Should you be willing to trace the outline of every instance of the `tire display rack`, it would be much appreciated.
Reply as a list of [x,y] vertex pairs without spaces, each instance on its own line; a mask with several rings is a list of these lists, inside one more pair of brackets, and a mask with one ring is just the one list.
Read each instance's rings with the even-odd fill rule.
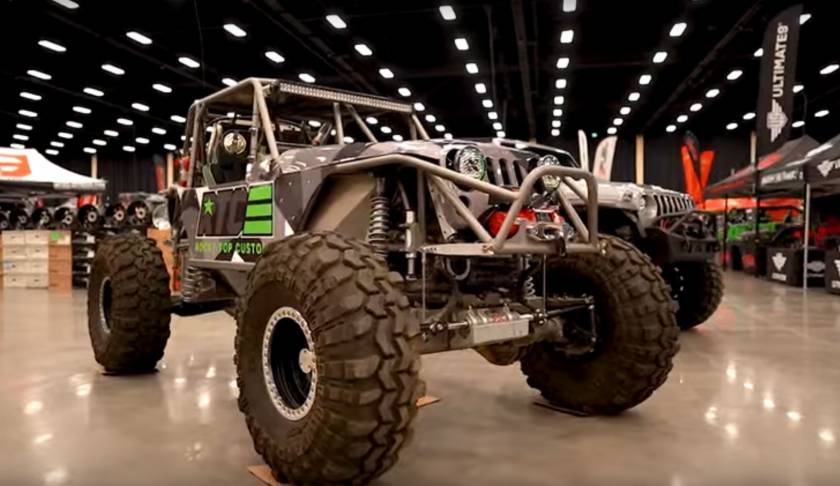
[[94,229],[77,229],[72,232],[72,279],[74,288],[86,288],[88,284],[93,259],[99,245],[105,238],[112,235],[128,233],[137,233],[145,235],[147,230],[146,226],[138,226],[122,225],[118,227],[114,226],[107,225]]

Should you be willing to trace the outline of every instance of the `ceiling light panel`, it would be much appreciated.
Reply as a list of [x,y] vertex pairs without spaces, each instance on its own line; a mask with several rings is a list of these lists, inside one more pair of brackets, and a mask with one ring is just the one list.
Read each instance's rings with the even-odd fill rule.
[[33,69],[31,69],[27,71],[28,75],[36,78],[39,79],[47,81],[52,79],[52,76],[44,72],[37,70]]
[[658,64],[665,62],[668,56],[668,53],[664,51],[659,51],[654,54],[653,59],[653,63]]
[[83,93],[93,96],[97,97],[101,97],[104,96],[104,92],[98,89],[89,87],[87,87],[83,89]]
[[573,42],[574,38],[574,30],[568,29],[570,30],[565,30],[561,32],[560,39],[561,44],[570,44]]
[[63,53],[67,51],[66,47],[62,45],[52,41],[43,39],[37,43],[42,47],[51,51],[59,53]]
[[334,28],[339,30],[346,29],[347,25],[343,18],[336,14],[330,14],[325,17],[327,22]]
[[439,7],[439,11],[442,18],[447,21],[452,21],[457,18],[456,14],[452,6],[448,5],[443,5]]
[[270,50],[265,52],[265,57],[277,64],[284,63],[285,59],[282,55],[272,50]]
[[235,37],[239,38],[243,38],[247,36],[247,32],[240,27],[236,24],[232,23],[226,23],[223,27],[227,32]]
[[188,56],[182,56],[178,58],[178,60],[181,64],[189,68],[194,69],[200,67],[200,63],[197,61]]
[[670,37],[678,37],[682,36],[686,29],[688,25],[684,22],[678,22],[673,25],[669,33]]
[[370,56],[374,53],[373,52],[370,47],[363,43],[359,43],[354,46],[354,48],[360,55],[365,56]]
[[455,38],[454,43],[457,49],[461,51],[465,51],[469,50],[469,44],[468,42],[465,38],[461,37],[456,39]]
[[134,31],[126,32],[126,36],[130,39],[142,45],[150,45],[153,43],[152,39],[138,32]]
[[156,83],[152,85],[152,88],[159,92],[166,94],[169,94],[173,92],[172,88],[166,85],[160,83]]
[[125,74],[125,70],[115,65],[106,63],[101,66],[102,69],[107,72],[118,76],[121,76]]

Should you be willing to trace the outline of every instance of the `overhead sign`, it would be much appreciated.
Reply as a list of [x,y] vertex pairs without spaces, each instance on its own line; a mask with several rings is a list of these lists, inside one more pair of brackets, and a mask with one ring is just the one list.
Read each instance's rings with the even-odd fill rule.
[[31,170],[29,165],[28,158],[25,154],[16,154],[0,153],[0,176],[7,177],[24,177],[31,174]]

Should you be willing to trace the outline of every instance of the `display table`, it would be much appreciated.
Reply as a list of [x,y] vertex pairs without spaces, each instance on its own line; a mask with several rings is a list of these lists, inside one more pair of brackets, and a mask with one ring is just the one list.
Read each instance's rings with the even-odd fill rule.
[[[769,279],[775,281],[793,286],[802,286],[804,249],[778,248],[771,247],[766,249],[766,274]],[[808,286],[823,286],[825,277],[825,254],[823,250],[812,247],[809,251],[808,272]]]
[[826,291],[836,294],[840,294],[840,250],[834,249],[825,252],[825,287]]
[[[733,269],[739,269],[748,274],[762,276],[766,275],[767,248],[760,244],[756,247],[755,241],[738,241],[730,244],[730,261]],[[740,265],[737,264],[740,260]]]

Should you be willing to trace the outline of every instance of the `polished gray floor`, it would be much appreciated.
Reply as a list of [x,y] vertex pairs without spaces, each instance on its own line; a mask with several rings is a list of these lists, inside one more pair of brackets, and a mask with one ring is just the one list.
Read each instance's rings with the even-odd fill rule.
[[[730,273],[724,305],[709,323],[682,336],[682,349],[668,383],[648,401],[632,411],[614,418],[576,418],[532,405],[535,395],[526,385],[517,367],[495,368],[470,351],[423,358],[424,374],[430,392],[444,401],[421,410],[414,442],[404,451],[398,465],[377,483],[382,485],[459,484],[506,485],[551,485],[626,484],[682,486],[736,484],[811,485],[840,483],[840,298],[813,289],[809,293]],[[34,290],[0,291],[0,485],[260,484],[246,472],[246,466],[260,464],[235,403],[236,390],[232,361],[233,323],[225,314],[177,319],[163,365],[158,374],[125,378],[103,376],[92,359],[86,330],[84,293],[60,295]]]

